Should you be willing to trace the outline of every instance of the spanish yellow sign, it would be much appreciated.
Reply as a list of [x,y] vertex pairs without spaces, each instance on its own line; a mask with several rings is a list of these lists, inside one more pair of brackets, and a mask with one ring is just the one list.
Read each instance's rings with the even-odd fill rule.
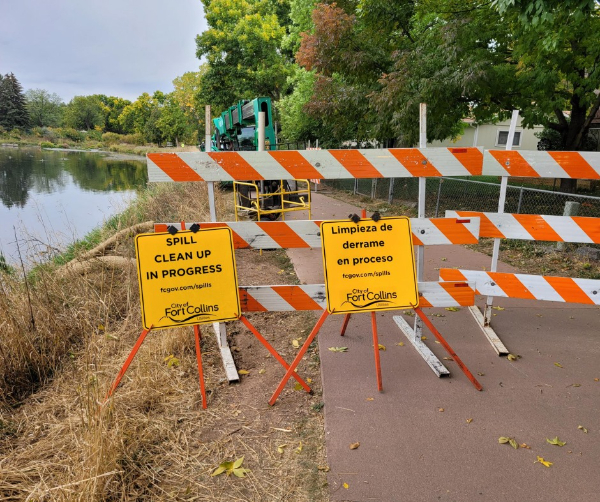
[[135,238],[142,316],[142,322],[145,329],[158,329],[238,319],[241,313],[232,234],[228,227],[199,230],[196,234],[186,230],[172,235],[168,233],[156,233],[140,234]]
[[418,292],[410,220],[406,217],[381,218],[378,222],[371,219],[363,219],[356,223],[348,220],[324,221],[321,225],[321,235],[327,302],[327,310],[331,313],[347,313],[402,309],[418,305]]

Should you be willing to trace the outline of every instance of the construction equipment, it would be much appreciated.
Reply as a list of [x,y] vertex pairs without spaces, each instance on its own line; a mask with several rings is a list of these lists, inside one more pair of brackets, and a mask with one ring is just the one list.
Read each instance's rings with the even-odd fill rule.
[[[243,215],[255,220],[276,220],[281,216],[285,220],[285,213],[291,211],[308,210],[310,220],[310,186],[307,180],[263,180],[257,181],[233,181],[236,221]],[[271,100],[269,97],[259,97],[252,100],[241,100],[226,110],[218,117],[213,119],[214,131],[211,143],[211,151],[259,151],[259,113],[264,112],[265,116],[264,125],[264,150],[276,150],[275,130],[273,126]]]

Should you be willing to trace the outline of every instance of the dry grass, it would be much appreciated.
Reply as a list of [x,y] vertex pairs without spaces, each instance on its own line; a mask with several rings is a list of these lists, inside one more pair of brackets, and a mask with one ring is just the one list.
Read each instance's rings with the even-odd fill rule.
[[[297,391],[289,383],[275,407],[266,404],[284,370],[240,323],[229,323],[228,334],[238,366],[251,372],[238,385],[227,384],[215,337],[203,326],[203,359],[209,409],[201,408],[195,352],[191,327],[150,333],[113,398],[104,406],[99,405],[141,330],[136,272],[132,266],[108,270],[99,264],[84,275],[72,275],[64,279],[47,266],[38,268],[29,281],[29,298],[22,279],[1,275],[0,316],[1,367],[0,384],[3,400],[0,410],[0,500],[13,501],[110,501],[145,500],[312,501],[327,500],[318,356],[316,346],[311,348],[298,372],[313,381],[314,396]],[[208,219],[203,184],[173,184],[151,189],[123,219],[122,227],[145,220],[169,221]],[[250,319],[287,361],[296,353],[290,340],[305,336],[315,322],[312,312],[254,314]],[[248,251],[237,255],[241,284],[290,282],[289,269],[283,252],[268,252],[261,255]],[[220,462],[242,457],[249,472],[244,480],[224,475],[210,477]],[[133,239],[124,239],[111,253],[133,258]],[[221,219],[227,219],[229,193],[217,209]],[[167,365],[167,356],[177,357],[177,365]],[[31,324],[29,304],[33,312],[35,328]]]

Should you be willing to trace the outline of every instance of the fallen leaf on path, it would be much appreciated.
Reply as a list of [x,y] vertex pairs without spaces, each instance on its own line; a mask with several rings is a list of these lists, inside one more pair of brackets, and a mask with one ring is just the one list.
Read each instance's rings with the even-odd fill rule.
[[303,386],[298,382],[296,382],[294,386],[294,390],[299,391],[303,390]]
[[445,315],[440,313],[435,313],[430,315],[433,317],[445,317]]
[[271,427],[271,429],[284,432],[292,432],[292,430],[291,429],[279,428],[275,427]]
[[293,347],[295,348],[299,348],[300,346],[299,340],[297,339],[293,339],[292,342]]
[[247,375],[251,373],[247,370],[241,369],[243,370],[238,370],[238,374],[243,375]]
[[470,418],[465,421],[469,424],[473,421],[473,418]]
[[445,310],[448,311],[453,312],[457,312],[461,310],[459,307],[446,307]]
[[348,350],[348,348],[346,347],[329,347],[328,350],[334,352],[347,352]]
[[277,447],[278,452],[281,454],[285,453],[284,452],[284,448],[287,447],[287,444],[282,444]]
[[454,359],[452,357],[446,356],[442,358],[444,359],[442,360],[454,361]]
[[404,315],[411,316],[415,316],[415,313],[414,312],[410,310],[407,310],[402,312]]
[[317,466],[317,468],[319,471],[328,472],[330,471],[330,467],[326,465],[324,466]]
[[587,428],[584,427],[580,425],[579,424],[578,429],[584,431],[582,432],[586,433],[588,432]]
[[511,353],[509,353],[507,357],[508,360],[511,361],[517,361],[518,357]]
[[493,306],[492,308],[496,310],[501,311],[505,310],[505,308],[498,306]]
[[382,344],[378,344],[378,349],[382,351],[386,351],[386,346]]
[[303,448],[302,443],[303,442],[300,442],[298,447],[295,450],[295,451],[297,454],[301,453]]
[[421,340],[427,340],[427,336],[421,336]]
[[571,384],[567,387],[571,386],[569,387],[581,387],[581,384],[577,383],[573,383],[575,384]]
[[600,382],[600,379],[598,378],[594,378],[594,381],[598,382],[599,380]]
[[435,340],[434,343],[438,344],[442,344],[441,343],[439,340]]
[[356,443],[351,443],[349,447],[351,450],[355,450],[356,449],[360,446],[360,442],[354,442]]
[[344,482],[342,486],[346,489],[350,488],[349,487],[348,483]]
[[531,449],[531,447],[525,443],[522,443],[518,446],[521,448],[527,449]]
[[551,440],[547,438],[546,439],[547,443],[554,445],[560,446],[561,447],[565,445],[566,443],[567,442],[560,441],[558,437],[555,437],[555,438]]
[[263,374],[267,371],[263,368],[259,370],[259,374]]
[[370,397],[365,399],[367,400],[365,401],[374,401],[374,398]]
[[518,449],[519,448],[519,444],[517,442],[514,438],[506,437],[500,437],[497,441],[501,444],[510,444],[514,449]]
[[480,376],[485,376],[485,373],[481,372],[477,372],[477,375]]
[[395,345],[401,346],[401,347],[405,345],[404,342],[399,342]]
[[556,367],[563,368],[563,366],[558,362],[554,362],[554,364]]
[[550,467],[554,463],[544,460],[545,459],[537,455],[537,460],[533,462],[536,463],[540,463],[546,467]]
[[440,412],[444,412],[445,411],[444,408],[439,408],[438,411]]

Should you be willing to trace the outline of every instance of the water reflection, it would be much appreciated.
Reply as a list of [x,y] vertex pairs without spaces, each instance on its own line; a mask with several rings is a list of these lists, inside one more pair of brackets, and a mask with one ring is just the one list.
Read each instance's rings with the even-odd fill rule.
[[89,231],[123,207],[115,207],[134,194],[134,190],[147,184],[147,172],[145,160],[117,160],[98,153],[55,151],[45,151],[35,148],[0,148],[0,252],[6,255],[8,260],[15,255],[15,227],[18,240],[26,240],[25,234],[50,233],[63,244],[76,238],[81,238]]

